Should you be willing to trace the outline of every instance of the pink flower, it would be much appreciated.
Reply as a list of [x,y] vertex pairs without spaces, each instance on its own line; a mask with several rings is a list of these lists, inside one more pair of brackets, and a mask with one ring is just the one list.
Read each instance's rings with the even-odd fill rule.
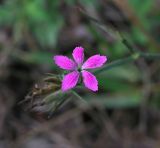
[[97,91],[98,89],[98,82],[95,76],[91,73],[85,70],[88,69],[92,69],[100,67],[104,64],[107,60],[106,56],[100,56],[99,54],[92,56],[87,60],[83,63],[84,59],[84,48],[80,47],[76,47],[73,51],[72,55],[74,60],[74,61],[65,56],[59,55],[53,57],[55,58],[53,58],[56,64],[57,65],[61,68],[65,70],[72,71],[72,72],[65,75],[62,81],[62,85],[61,87],[62,91],[66,91],[75,87],[78,82],[79,78],[80,78],[80,74],[82,74],[83,82],[85,86],[86,87],[91,90],[93,91]]

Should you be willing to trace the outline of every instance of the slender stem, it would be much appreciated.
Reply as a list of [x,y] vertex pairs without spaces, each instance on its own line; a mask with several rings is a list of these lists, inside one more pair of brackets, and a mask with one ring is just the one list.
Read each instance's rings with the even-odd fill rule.
[[141,56],[145,58],[145,59],[156,60],[160,60],[160,54],[158,53],[141,53]]
[[102,72],[110,69],[124,64],[128,64],[127,63],[135,61],[138,57],[139,59],[139,56],[132,56],[134,55],[130,56],[126,58],[120,59],[112,62],[108,64],[102,68],[95,71],[94,72],[95,75],[97,75]]
[[123,35],[121,32],[118,32],[121,38],[122,42],[128,49],[129,50],[133,53],[140,53],[141,57],[146,58],[144,59],[158,60],[159,59],[160,61],[160,53],[147,53],[139,51],[136,47],[133,47]]
[[120,34],[121,38],[122,38],[122,42],[127,48],[131,53],[139,53],[143,58],[139,60],[137,60],[137,63],[141,70],[142,74],[143,87],[142,92],[143,95],[141,99],[140,110],[139,125],[139,129],[142,131],[146,131],[147,127],[147,109],[149,98],[151,91],[151,79],[150,74],[151,76],[150,70],[147,63],[146,64],[146,59],[151,59],[153,60],[160,59],[160,54],[152,53],[145,53],[140,51],[137,47],[133,46],[128,42],[123,35],[124,34]]
[[121,39],[121,41],[124,45],[124,47],[125,45],[127,49],[132,53],[139,53],[139,50],[138,49],[133,47],[129,41],[125,38],[122,32],[118,31],[117,31]]
[[120,59],[112,62],[108,64],[102,68],[94,71],[94,74],[97,75],[102,72],[108,70],[109,70],[115,67],[125,64],[136,61],[138,59],[141,57],[145,58],[145,59],[160,60],[160,54],[145,53],[137,53],[133,54],[130,56],[126,58]]
[[72,90],[71,91],[73,95],[74,95],[85,104],[88,104],[78,93]]

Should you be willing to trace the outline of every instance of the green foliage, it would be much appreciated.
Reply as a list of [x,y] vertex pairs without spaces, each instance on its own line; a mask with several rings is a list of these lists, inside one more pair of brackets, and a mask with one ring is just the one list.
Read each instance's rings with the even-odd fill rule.
[[[20,61],[30,64],[32,64],[37,65],[35,64],[43,65],[47,65],[51,67],[54,67],[52,58],[53,56],[53,54],[48,52],[38,51],[34,51],[30,52],[24,52],[16,53],[12,54],[13,58],[17,59],[15,60],[20,60]],[[23,56],[23,57],[18,55],[22,54]]]
[[[30,31],[34,36],[40,45],[45,48],[47,47],[52,48],[56,45],[58,35],[59,31],[64,23],[63,17],[61,12],[59,8],[61,1],[57,0],[15,0],[9,1],[11,0],[6,0],[2,6],[0,6],[0,25],[3,26],[9,26],[13,28],[15,39],[17,41],[21,40],[22,37],[23,39],[23,35],[24,29],[26,32],[26,29]],[[95,0],[94,1],[88,0],[84,0],[80,1],[82,4],[87,5],[94,4]],[[76,4],[77,0],[68,0],[67,3],[72,5]]]
[[[117,92],[130,91],[130,92],[134,90],[135,92],[137,89],[138,88],[134,85],[133,84],[139,81],[140,81],[140,74],[138,70],[135,66],[130,64],[131,65],[120,66],[113,69],[109,71],[105,71],[101,74],[98,77],[100,88],[102,88],[106,91],[108,91],[108,90],[113,92],[113,91]],[[104,83],[105,82],[107,83]]]
[[132,31],[132,37],[134,40],[134,42],[138,42],[142,44],[140,45],[145,45],[148,41],[147,37],[137,28],[135,26]]
[[[96,6],[94,5],[97,4],[97,0],[79,0],[79,1],[81,4],[87,6],[92,5]],[[76,4],[78,2],[75,0],[67,0],[67,3],[71,5]]]
[[[152,44],[150,40],[150,32],[153,28],[154,23],[152,23],[151,11],[153,8],[154,1],[150,0],[129,0],[129,3],[130,5],[133,9],[134,15],[138,18],[139,22],[136,22],[140,25],[134,26],[133,26],[132,30],[132,34],[131,36],[135,42],[140,43],[138,44],[143,45],[148,44],[148,45]],[[153,44],[152,46],[149,46],[149,48],[153,48]]]
[[23,36],[23,32],[27,30],[26,29],[33,33],[39,43],[40,44],[44,47],[51,47],[55,46],[57,39],[57,37],[59,30],[63,24],[63,21],[62,16],[58,9],[58,7],[59,1],[54,1],[46,0],[48,1],[42,0],[14,0],[12,1],[8,0],[1,6],[0,13],[0,24],[1,26],[5,26],[7,25],[13,28],[13,33],[14,31],[16,40],[20,40]]
[[119,109],[132,108],[139,107],[141,102],[141,98],[142,98],[141,94],[138,93],[134,94],[125,94],[121,93],[113,96],[98,96],[94,97],[86,96],[86,100],[89,102],[92,102],[93,104],[100,105],[104,105],[106,108],[111,109]]
[[144,20],[145,19],[147,15],[145,14],[148,14],[150,12],[152,5],[153,7],[153,2],[155,1],[149,0],[129,0],[129,2],[134,9],[138,10],[139,11],[135,11],[137,15],[138,16],[142,19]]

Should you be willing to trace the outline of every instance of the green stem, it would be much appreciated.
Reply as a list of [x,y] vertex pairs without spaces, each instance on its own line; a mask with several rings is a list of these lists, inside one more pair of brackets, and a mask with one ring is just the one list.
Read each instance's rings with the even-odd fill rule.
[[139,55],[136,54],[136,55],[129,56],[129,57],[117,60],[108,64],[102,68],[95,71],[94,72],[95,75],[97,75],[102,72],[110,69],[121,65],[126,64],[130,62],[132,62],[139,58]]
[[139,53],[139,50],[138,49],[133,47],[129,42],[120,31],[117,31],[121,39],[121,41],[124,45],[125,47],[126,45],[127,50],[128,48],[130,52],[133,53]]
[[87,102],[77,93],[73,90],[71,90],[71,93],[74,95],[85,104],[87,104]]
[[160,60],[160,54],[158,53],[141,53],[141,56],[145,58],[145,59],[154,60]]
[[133,54],[130,56],[129,57],[117,60],[108,64],[102,68],[95,71],[94,72],[95,75],[97,75],[104,71],[109,70],[115,67],[125,64],[136,61],[138,59],[141,57],[142,57],[146,59],[156,60],[160,60],[160,54],[145,53],[137,53]]

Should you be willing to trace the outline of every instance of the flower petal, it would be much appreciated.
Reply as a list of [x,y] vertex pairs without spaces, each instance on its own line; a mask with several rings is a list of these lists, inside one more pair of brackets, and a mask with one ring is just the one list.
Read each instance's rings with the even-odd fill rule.
[[85,85],[86,88],[87,86],[87,88],[92,90],[93,91],[98,91],[98,82],[95,76],[91,73],[87,71],[83,70],[82,73],[83,81]]
[[54,58],[53,58],[55,62],[55,64],[59,66],[61,68],[65,70],[74,70],[76,67],[76,63],[73,62],[75,61],[73,61],[67,57],[65,56],[57,55],[59,56],[54,56]]
[[97,54],[97,55],[92,56],[82,65],[82,69],[91,69],[100,67],[107,61],[107,57],[105,56],[101,56]]
[[62,88],[61,86],[62,91],[66,91],[76,86],[77,83],[79,78],[80,74],[78,71],[74,71],[70,73],[66,75],[65,75],[62,81]]
[[76,47],[73,51],[72,56],[73,54],[73,57],[77,64],[82,64],[84,59],[84,48],[80,47]]

